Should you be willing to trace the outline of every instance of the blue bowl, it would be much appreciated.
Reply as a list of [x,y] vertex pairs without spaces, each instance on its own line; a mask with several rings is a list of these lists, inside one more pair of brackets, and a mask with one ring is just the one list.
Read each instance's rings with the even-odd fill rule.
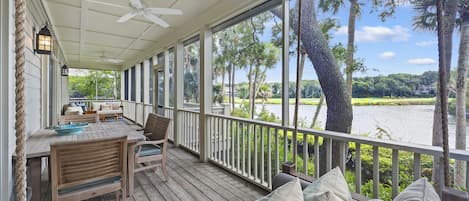
[[57,133],[57,135],[77,135],[81,134],[84,128],[88,126],[88,123],[70,123],[72,124],[60,125],[54,126],[49,129],[51,129],[55,130]]

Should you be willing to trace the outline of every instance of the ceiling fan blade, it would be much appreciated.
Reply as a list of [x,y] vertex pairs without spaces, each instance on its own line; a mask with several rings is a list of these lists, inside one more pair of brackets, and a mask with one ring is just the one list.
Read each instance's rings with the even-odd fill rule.
[[145,17],[156,24],[157,24],[163,27],[164,28],[170,27],[169,26],[169,24],[165,22],[165,21],[158,17],[150,13],[144,13],[143,16]]
[[86,1],[97,4],[109,6],[113,7],[122,8],[129,9],[129,7],[128,6],[124,6],[117,4],[110,3],[94,0],[86,0]]
[[135,8],[137,9],[141,9],[145,7],[144,6],[141,0],[130,0],[130,5]]
[[148,10],[154,14],[165,15],[181,15],[184,13],[179,9],[163,8],[148,8],[144,10]]
[[120,23],[126,22],[132,18],[138,15],[138,12],[137,11],[133,11],[131,12],[130,12],[121,17],[116,21]]

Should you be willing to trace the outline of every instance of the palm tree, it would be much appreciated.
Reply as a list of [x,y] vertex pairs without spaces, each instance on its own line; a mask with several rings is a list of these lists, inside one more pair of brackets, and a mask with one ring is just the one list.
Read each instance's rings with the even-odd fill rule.
[[[465,4],[461,5],[459,10],[461,19],[460,36],[459,50],[458,57],[457,78],[456,87],[456,149],[466,150],[466,100],[467,78],[467,71],[469,56],[469,1],[466,1]],[[455,170],[454,179],[455,185],[460,186],[465,186],[465,181],[464,176],[467,168],[464,162],[460,161],[456,161],[456,166]]]
[[[445,64],[445,69],[446,81],[450,80],[450,76],[452,52],[453,33],[456,21],[456,14],[457,2],[454,0],[448,0],[443,8],[444,12],[443,21],[446,22],[444,27],[442,27],[444,36],[444,55],[446,63]],[[435,13],[435,0],[412,0],[411,2],[414,6],[414,8],[417,14],[414,18],[414,24],[413,22],[414,29],[428,31],[436,31],[438,27],[437,24],[437,13]],[[432,145],[437,146],[443,146],[442,136],[443,136],[442,130],[441,107],[441,97],[437,91],[433,122]],[[435,158],[433,162],[433,172],[441,172],[441,162],[439,159]],[[433,181],[438,189],[441,183],[437,174],[433,174]],[[446,87],[446,83],[444,83]]]

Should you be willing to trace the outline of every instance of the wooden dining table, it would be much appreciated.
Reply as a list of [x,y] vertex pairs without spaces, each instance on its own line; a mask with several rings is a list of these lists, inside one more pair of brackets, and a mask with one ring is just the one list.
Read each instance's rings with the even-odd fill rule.
[[[47,129],[43,129],[30,136],[26,141],[26,157],[28,161],[30,172],[30,178],[32,194],[32,201],[37,201],[41,200],[41,174],[43,169],[42,164],[42,159],[50,157],[50,145],[59,142],[69,142],[87,140],[100,139],[124,136],[128,136],[128,144],[131,148],[136,142],[145,140],[145,136],[141,132],[136,130],[141,127],[124,120],[120,121],[91,123],[85,128],[81,134],[73,135],[57,135],[55,131]],[[128,148],[128,164],[134,164],[134,149]],[[129,165],[128,172],[128,180],[133,180],[133,165]],[[129,188],[133,188],[133,186],[128,186]]]

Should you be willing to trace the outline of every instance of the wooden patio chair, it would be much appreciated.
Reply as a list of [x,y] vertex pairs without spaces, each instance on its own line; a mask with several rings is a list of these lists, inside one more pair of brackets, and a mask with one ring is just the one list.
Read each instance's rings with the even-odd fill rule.
[[124,201],[126,197],[127,155],[127,136],[122,137],[88,141],[59,143],[51,145],[51,175],[52,201],[58,201],[65,200],[69,201],[84,200],[114,192],[117,200],[119,200],[119,193]]
[[136,130],[139,131],[143,131],[144,136],[145,135],[147,135],[151,134],[151,129],[154,127],[157,120],[157,115],[154,113],[149,113],[146,120],[144,128]]
[[[154,125],[150,130],[150,134],[147,136],[149,140],[145,141],[137,142],[135,145],[135,163],[141,167],[135,168],[134,173],[153,168],[155,168],[155,172],[157,166],[161,164],[162,171],[166,182],[168,178],[166,170],[167,151],[168,141],[168,130],[170,123],[170,119],[152,113],[148,116],[157,118]],[[128,164],[131,165],[136,165],[134,164]],[[149,163],[151,164],[144,164]]]

